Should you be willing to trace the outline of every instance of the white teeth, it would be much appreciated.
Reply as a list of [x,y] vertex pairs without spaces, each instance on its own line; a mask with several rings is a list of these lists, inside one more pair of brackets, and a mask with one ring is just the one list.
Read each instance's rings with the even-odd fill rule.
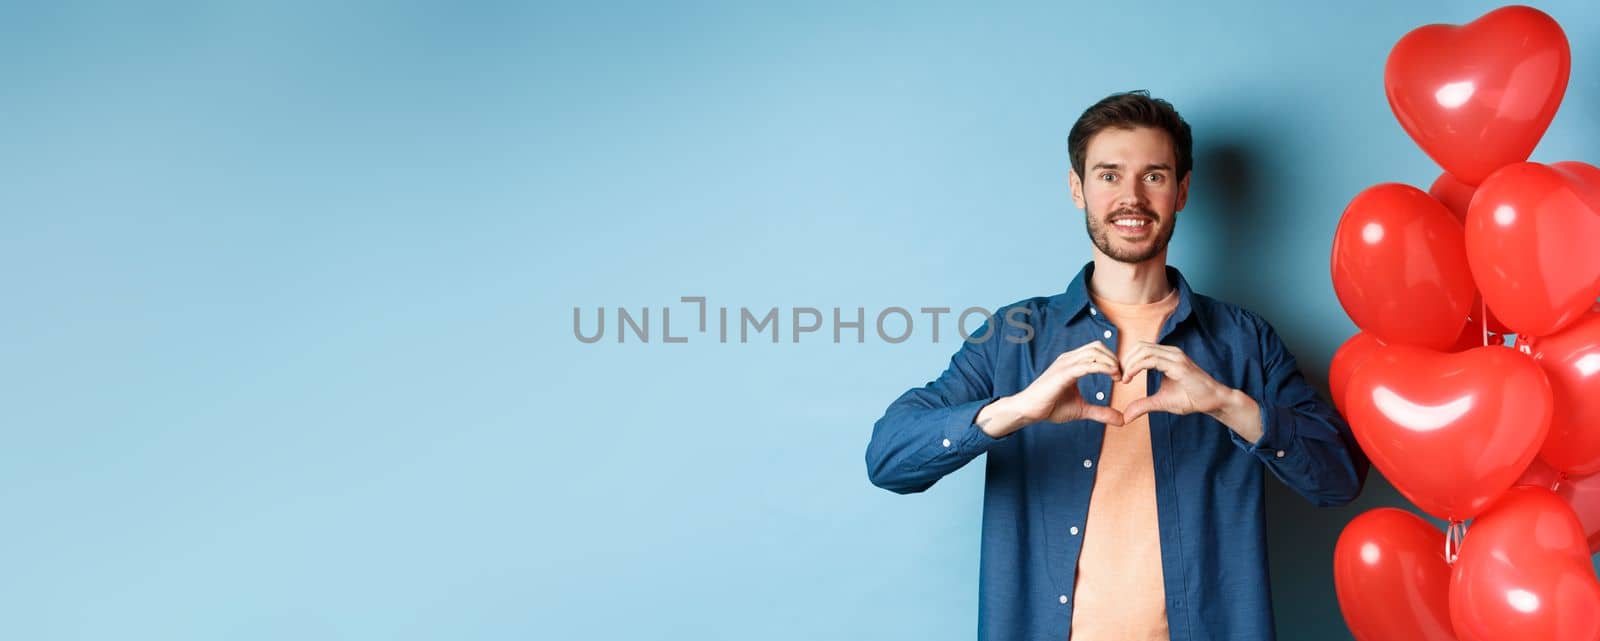
[[1113,222],[1116,225],[1126,227],[1142,227],[1146,225],[1148,221],[1132,219],[1122,219]]

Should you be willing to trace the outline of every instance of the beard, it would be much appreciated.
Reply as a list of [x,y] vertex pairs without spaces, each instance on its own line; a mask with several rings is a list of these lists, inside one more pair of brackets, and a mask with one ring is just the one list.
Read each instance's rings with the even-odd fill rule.
[[[1175,230],[1176,216],[1169,217],[1163,226],[1161,219],[1151,210],[1144,208],[1121,208],[1108,213],[1104,216],[1086,215],[1086,226],[1089,237],[1094,244],[1102,253],[1119,262],[1132,264],[1144,262],[1160,254],[1166,249]],[[1124,215],[1136,215],[1145,217],[1157,228],[1153,230],[1153,236],[1147,245],[1120,248],[1114,245],[1112,237],[1114,225],[1110,222],[1112,218]]]

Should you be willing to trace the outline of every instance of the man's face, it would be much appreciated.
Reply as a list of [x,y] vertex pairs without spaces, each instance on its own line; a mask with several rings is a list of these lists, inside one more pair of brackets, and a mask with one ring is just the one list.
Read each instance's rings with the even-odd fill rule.
[[1133,129],[1110,128],[1095,134],[1088,142],[1085,155],[1085,174],[1081,179],[1074,171],[1070,178],[1073,199],[1076,206],[1085,210],[1087,231],[1098,252],[1123,263],[1141,263],[1163,255],[1175,229],[1177,212],[1183,208],[1187,199],[1188,176],[1177,178],[1174,147],[1167,132],[1155,128],[1142,127]]

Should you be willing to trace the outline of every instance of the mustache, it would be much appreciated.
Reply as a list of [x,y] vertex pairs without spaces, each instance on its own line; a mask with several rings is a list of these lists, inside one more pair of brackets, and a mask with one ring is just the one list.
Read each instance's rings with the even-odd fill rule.
[[1140,216],[1153,221],[1159,220],[1159,217],[1151,209],[1140,207],[1123,207],[1109,213],[1103,218],[1107,222],[1122,216]]

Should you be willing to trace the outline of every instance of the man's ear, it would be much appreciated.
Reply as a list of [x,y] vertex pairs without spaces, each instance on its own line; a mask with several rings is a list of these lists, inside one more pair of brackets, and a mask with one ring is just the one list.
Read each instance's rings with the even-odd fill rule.
[[1188,190],[1192,171],[1185,175],[1180,182],[1174,211],[1181,211],[1186,205]]
[[1081,178],[1075,170],[1069,170],[1069,182],[1072,199],[1076,207],[1080,209],[1086,209],[1085,200],[1083,194],[1083,187]]

